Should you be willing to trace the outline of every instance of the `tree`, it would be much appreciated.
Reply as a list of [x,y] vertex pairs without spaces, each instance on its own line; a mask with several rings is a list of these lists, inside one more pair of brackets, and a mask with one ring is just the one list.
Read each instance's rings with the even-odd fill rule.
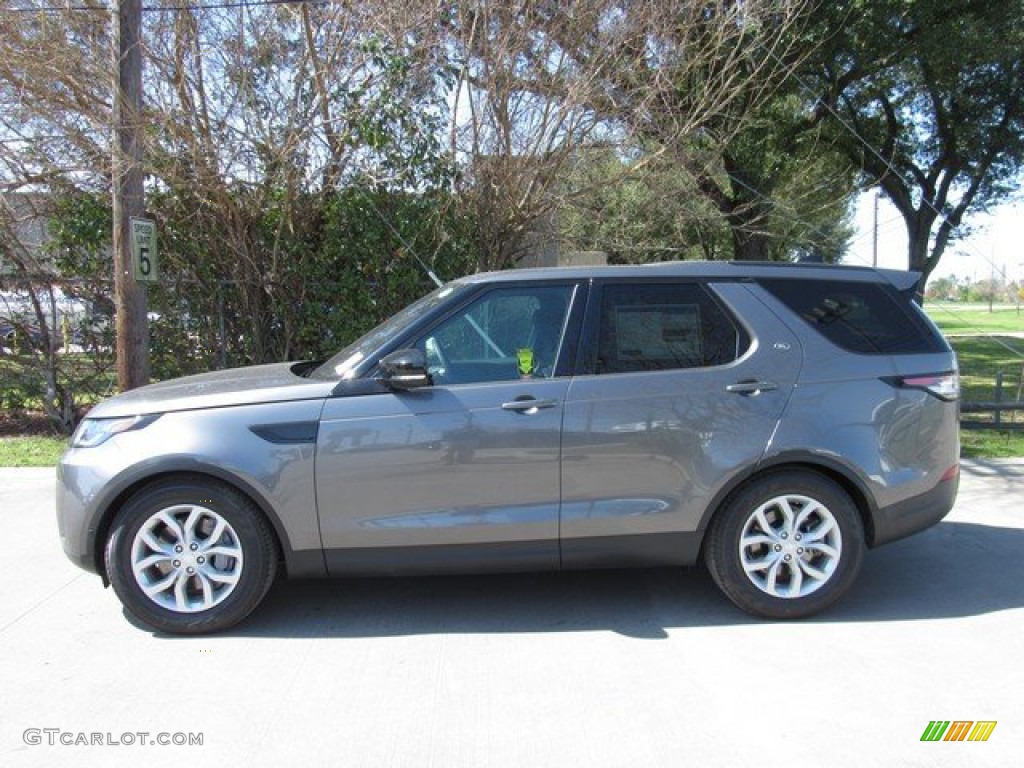
[[[850,173],[836,173],[835,162],[825,169],[820,159],[807,151],[810,143],[794,126],[790,113],[801,108],[797,99],[776,98],[792,64],[805,58],[808,41],[803,33],[807,4],[798,0],[757,0],[743,3],[663,2],[612,4],[590,18],[574,13],[570,24],[554,13],[544,26],[568,54],[576,70],[587,73],[588,81],[600,85],[589,92],[587,106],[616,128],[623,168],[640,184],[666,179],[657,172],[647,174],[649,164],[674,168],[675,174],[690,178],[682,185],[705,202],[686,202],[677,209],[681,216],[697,216],[688,227],[697,237],[704,255],[718,255],[720,248],[710,246],[709,231],[720,228],[707,217],[715,211],[732,236],[732,257],[743,259],[770,258],[789,252],[795,243],[807,249],[835,254],[842,227],[820,224],[830,214],[842,221],[847,196],[838,191]],[[828,179],[828,206],[822,206],[820,188],[810,206],[802,199],[806,190]],[[798,232],[792,210],[816,216],[814,223]],[[658,203],[672,206],[677,184],[668,183]],[[795,196],[779,208],[774,198],[784,190]],[[640,211],[661,224],[662,208]],[[606,67],[598,65],[609,49],[617,55]],[[594,189],[582,189],[581,208],[593,207],[586,198]],[[818,173],[801,190],[797,181]],[[777,119],[784,112],[787,122],[781,127]]]
[[[439,121],[445,90],[430,62],[421,62],[411,43],[381,28],[376,18],[346,4],[306,5],[155,13],[149,20],[149,122],[152,127],[147,153],[157,185],[152,200],[161,202],[161,225],[172,239],[165,263],[178,267],[184,279],[216,285],[236,321],[230,331],[245,340],[243,358],[262,362],[308,354],[299,309],[319,291],[314,278],[363,291],[386,282],[402,260],[417,273],[421,271],[393,234],[376,255],[331,246],[332,211],[350,187],[391,192],[435,190],[450,178],[450,165],[443,156]],[[362,231],[379,231],[383,207],[371,193],[362,200]],[[384,232],[405,230],[402,222],[388,221]],[[377,313],[360,313],[364,323]]]
[[966,217],[1004,199],[1010,193],[1024,161],[1024,6],[1019,0],[848,0],[821,5],[818,34],[823,43],[803,83],[817,90],[816,118],[828,125],[836,143],[861,172],[867,185],[879,185],[901,214],[908,233],[908,268],[922,273],[921,291],[949,244],[962,234]]
[[[540,0],[521,3],[458,3],[448,26],[453,65],[460,74],[452,120],[453,150],[466,161],[466,200],[473,205],[487,242],[481,243],[481,268],[516,264],[531,224],[564,209],[591,209],[609,187],[641,181],[650,164],[677,165],[716,122],[736,128],[744,110],[775,88],[779,67],[762,49],[782,50],[788,29],[802,3],[788,0],[757,0],[741,3],[707,3],[702,0],[630,2],[593,0],[566,5]],[[582,158],[611,150],[619,154],[620,162],[603,165],[600,174],[576,173]]]
[[807,114],[792,82],[780,83],[777,91],[742,109],[740,114],[728,113],[711,122],[699,141],[677,149],[695,180],[697,188],[720,215],[730,232],[732,258],[739,260],[786,260],[798,255],[832,263],[840,258],[850,234],[850,204],[856,189],[856,173],[847,159],[837,154],[820,127],[809,124]]
[[633,153],[623,154],[611,146],[578,150],[563,181],[567,189],[586,192],[566,196],[557,213],[560,244],[572,251],[598,251],[606,253],[611,263],[639,263],[665,260],[714,259],[726,256],[731,252],[728,231],[721,218],[701,194],[690,174],[681,173],[678,165],[656,147],[640,147]]
[[[630,67],[636,52],[617,45],[617,28],[600,29],[600,20],[619,13],[621,4],[604,0],[584,1],[566,9],[545,0],[527,0],[523,3],[467,2],[453,4],[451,12],[441,10],[440,27],[444,32],[443,49],[449,52],[449,67],[457,74],[449,120],[450,149],[460,166],[457,201],[478,224],[477,270],[514,267],[532,249],[552,246],[556,238],[555,212],[578,191],[564,184],[578,153],[594,144],[614,144],[620,139],[614,119],[592,106],[603,97],[604,83],[599,73]],[[600,43],[584,61],[570,45],[586,35]]]
[[[160,226],[163,279],[151,291],[155,320],[153,352],[158,373],[173,373],[173,365],[276,360],[323,353],[326,342],[342,343],[431,284],[408,246],[426,261],[436,257],[453,274],[461,273],[462,228],[422,206],[425,199],[438,206],[453,175],[440,126],[448,87],[435,59],[423,54],[416,41],[387,26],[374,9],[340,4],[237,7],[147,7],[144,16],[145,66],[144,145],[148,213]],[[10,15],[0,12],[0,101],[0,181],[7,189],[28,189],[53,202],[68,200],[72,212],[86,210],[110,188],[110,17],[98,2],[94,9]],[[361,308],[346,325],[333,313],[330,333],[316,338],[308,331],[307,307],[320,306],[328,293]],[[108,243],[90,238],[85,250],[109,260]],[[82,231],[64,228],[60,248],[67,250]],[[197,338],[218,340],[224,354],[218,361],[208,350],[215,343],[195,344]],[[342,242],[333,228],[356,228],[356,235]]]

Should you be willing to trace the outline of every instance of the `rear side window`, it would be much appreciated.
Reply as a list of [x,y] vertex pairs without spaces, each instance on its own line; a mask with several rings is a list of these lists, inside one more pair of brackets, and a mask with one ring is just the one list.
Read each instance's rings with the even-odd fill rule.
[[834,281],[766,279],[757,281],[829,341],[850,352],[873,355],[929,353],[946,351],[943,342],[914,307],[893,288],[884,284]]
[[596,371],[600,374],[705,367],[725,364],[733,361],[744,351],[749,341],[715,301],[701,286],[694,284],[638,284],[607,284],[602,291]]

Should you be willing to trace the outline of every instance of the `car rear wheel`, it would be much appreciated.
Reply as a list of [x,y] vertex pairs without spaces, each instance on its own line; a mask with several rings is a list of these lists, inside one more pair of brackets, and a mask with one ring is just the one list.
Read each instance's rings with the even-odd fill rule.
[[863,529],[857,509],[847,493],[830,479],[812,472],[791,470],[769,474],[748,485],[729,501],[713,521],[705,548],[705,562],[716,584],[737,606],[750,613],[764,618],[799,618],[819,612],[839,599],[855,581],[865,550]]
[[222,630],[243,620],[261,602],[275,577],[277,557],[273,535],[263,516],[250,500],[230,487],[202,479],[165,481],[145,488],[130,499],[112,525],[105,552],[105,565],[109,580],[123,605],[142,622],[162,631],[179,634],[196,634]]

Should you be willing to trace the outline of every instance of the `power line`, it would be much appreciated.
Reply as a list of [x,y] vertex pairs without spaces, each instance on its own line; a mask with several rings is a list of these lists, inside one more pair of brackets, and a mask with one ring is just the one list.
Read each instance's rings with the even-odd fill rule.
[[170,6],[144,6],[142,10],[146,12],[154,12],[167,11],[176,12],[196,10],[203,10],[226,9],[282,5],[298,5],[302,4],[317,5],[331,4],[332,0],[231,0],[224,2],[205,4]]
[[47,6],[23,8],[8,8],[0,9],[0,13],[16,14],[39,13],[53,13],[75,11],[110,12],[111,8],[108,6],[61,5],[63,6]]
[[[142,12],[177,12],[262,7],[278,5],[298,5],[302,4],[317,5],[323,5],[330,4],[334,0],[228,0],[223,2],[160,6],[142,6]],[[102,12],[109,13],[113,8],[108,5],[51,5],[45,6],[0,9],[0,13],[22,14],[35,13],[89,12]]]

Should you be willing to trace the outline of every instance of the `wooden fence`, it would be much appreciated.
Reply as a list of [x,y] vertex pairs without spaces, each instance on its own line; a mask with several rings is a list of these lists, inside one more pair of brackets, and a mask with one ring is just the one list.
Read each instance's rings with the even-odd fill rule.
[[963,429],[993,430],[1006,431],[1024,431],[1024,419],[1018,421],[1016,411],[1024,411],[1024,400],[1021,400],[1021,387],[1018,386],[1015,400],[1006,400],[1004,396],[1004,371],[997,372],[994,397],[993,401],[967,401],[961,402],[961,414],[965,415],[980,414],[992,414],[990,419],[982,419],[961,418],[960,424]]

